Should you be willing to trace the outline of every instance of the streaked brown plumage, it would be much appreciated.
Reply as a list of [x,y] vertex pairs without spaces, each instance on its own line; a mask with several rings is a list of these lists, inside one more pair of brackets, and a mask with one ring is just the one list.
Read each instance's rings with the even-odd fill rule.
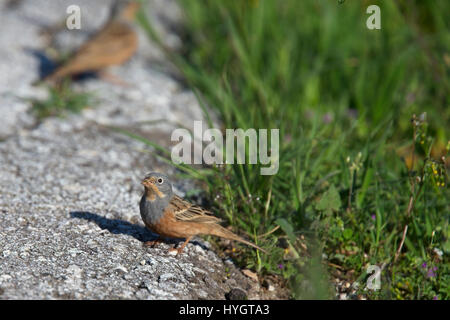
[[139,5],[136,1],[127,2],[118,0],[108,21],[97,33],[81,46],[69,60],[49,75],[45,77],[42,81],[57,81],[65,77],[71,76],[86,72],[98,71],[107,67],[114,65],[120,65],[130,58],[136,52],[138,45],[138,37],[131,24]]
[[[176,238],[186,238],[186,240],[179,249],[170,249],[181,253],[188,242],[196,235],[212,235],[241,242],[265,252],[265,250],[254,244],[238,236],[220,225],[221,220],[210,212],[196,205],[194,205],[173,194],[172,190],[172,186],[169,180],[166,176],[159,173],[151,173],[143,179],[142,183],[145,187],[145,191],[140,204],[140,210],[141,216],[146,226],[152,231],[163,237]],[[156,242],[150,242],[151,245]]]

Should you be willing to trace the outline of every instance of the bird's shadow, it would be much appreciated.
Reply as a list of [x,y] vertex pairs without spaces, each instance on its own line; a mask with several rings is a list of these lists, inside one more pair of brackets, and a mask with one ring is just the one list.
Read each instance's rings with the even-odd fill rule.
[[[145,227],[137,224],[133,224],[129,222],[119,219],[109,219],[94,213],[82,211],[73,211],[69,213],[72,218],[83,219],[88,221],[92,221],[98,225],[102,230],[107,230],[113,234],[124,234],[135,238],[143,243],[154,240],[158,239],[158,235],[153,233]],[[176,244],[183,240],[181,239],[174,239],[164,239],[164,242]],[[194,240],[190,242],[201,247],[205,250],[210,250],[204,244]]]
[[24,50],[27,54],[31,55],[36,59],[37,59],[39,64],[38,69],[38,75],[39,79],[43,79],[44,78],[55,70],[57,66],[57,64],[52,61],[45,53],[43,50],[39,50],[26,47]]
[[[34,57],[38,62],[38,75],[39,81],[43,80],[47,76],[53,73],[61,64],[56,63],[49,58],[45,53],[44,50],[33,49],[31,48],[25,47],[24,50],[26,53]],[[86,71],[71,77],[71,80],[77,82],[83,82],[92,79],[98,79],[99,77],[97,73],[92,71]]]

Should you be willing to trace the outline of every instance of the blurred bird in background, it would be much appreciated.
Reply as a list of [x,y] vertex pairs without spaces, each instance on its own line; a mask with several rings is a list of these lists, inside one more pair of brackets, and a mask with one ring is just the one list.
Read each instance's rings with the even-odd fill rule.
[[138,47],[138,37],[133,27],[132,23],[139,8],[139,3],[135,1],[120,0],[116,0],[111,10],[110,17],[103,27],[83,44],[68,60],[51,73],[38,82],[58,82],[65,78],[88,72],[98,72],[110,66],[122,64],[133,56]]

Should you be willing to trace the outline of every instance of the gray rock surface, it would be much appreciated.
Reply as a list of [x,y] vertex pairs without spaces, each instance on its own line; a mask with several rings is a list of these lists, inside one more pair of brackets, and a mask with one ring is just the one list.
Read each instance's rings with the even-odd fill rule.
[[[40,28],[66,17],[65,8],[70,4],[79,4],[85,17],[82,31],[58,33],[56,41],[61,47],[70,49],[77,46],[89,33],[103,23],[110,1],[66,0],[52,1],[22,1],[14,8],[0,10],[2,25],[0,41],[0,114],[2,121],[0,134],[0,299],[223,299],[232,288],[244,289],[250,299],[259,297],[259,286],[247,278],[230,262],[224,262],[216,255],[207,242],[198,239],[187,246],[183,254],[174,257],[166,251],[171,244],[162,244],[156,248],[144,248],[142,243],[155,237],[143,227],[138,210],[138,203],[141,193],[140,178],[150,170],[164,171],[175,178],[174,170],[158,160],[149,148],[142,143],[109,129],[104,125],[113,125],[137,130],[153,141],[169,147],[171,131],[182,123],[186,126],[204,117],[194,96],[169,75],[170,65],[155,46],[140,32],[141,43],[138,54],[124,65],[113,68],[112,72],[127,82],[129,86],[119,86],[94,78],[74,85],[76,90],[94,92],[96,104],[77,115],[69,115],[64,118],[47,118],[38,124],[29,111],[31,98],[45,98],[47,91],[41,87],[32,87],[31,83],[38,78],[39,62],[35,53],[45,49],[46,43],[39,34]],[[160,23],[158,28],[164,32],[164,24],[176,21],[179,14],[173,1],[150,1],[150,13]],[[192,185],[190,181],[176,180],[175,192],[182,196]],[[172,47],[179,45],[177,36],[167,31],[165,38]]]

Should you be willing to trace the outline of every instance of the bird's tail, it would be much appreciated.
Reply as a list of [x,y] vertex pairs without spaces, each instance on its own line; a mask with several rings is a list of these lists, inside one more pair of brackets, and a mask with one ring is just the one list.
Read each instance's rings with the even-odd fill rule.
[[242,238],[225,228],[217,224],[213,224],[209,231],[209,234],[224,238],[226,239],[238,241],[255,248],[267,254],[267,251],[263,249],[255,244]]

